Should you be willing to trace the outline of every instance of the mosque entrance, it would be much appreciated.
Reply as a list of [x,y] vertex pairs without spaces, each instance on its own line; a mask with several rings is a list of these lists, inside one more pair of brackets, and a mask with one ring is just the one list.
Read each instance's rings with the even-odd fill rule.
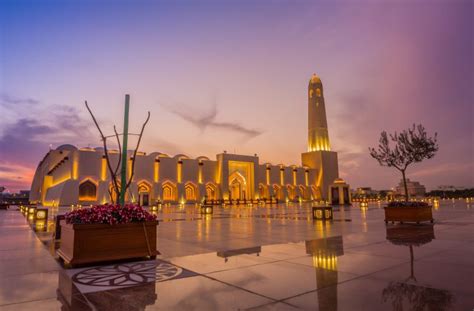
[[147,193],[141,193],[140,196],[140,205],[143,206],[149,206],[149,194]]
[[138,184],[139,204],[142,206],[149,206],[150,193],[151,187],[148,183],[144,182],[142,182]]
[[229,181],[230,199],[233,200],[244,200],[248,199],[246,192],[247,184],[246,180],[244,176],[238,172],[233,172],[229,178],[230,183]]

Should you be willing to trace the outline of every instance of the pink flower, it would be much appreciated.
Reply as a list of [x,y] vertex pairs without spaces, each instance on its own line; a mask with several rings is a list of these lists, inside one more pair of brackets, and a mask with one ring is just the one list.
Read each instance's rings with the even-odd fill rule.
[[119,205],[104,204],[106,205],[99,205],[88,208],[78,209],[65,214],[66,223],[71,224],[119,224],[150,221],[156,221],[157,217],[138,205],[128,204],[122,207]]

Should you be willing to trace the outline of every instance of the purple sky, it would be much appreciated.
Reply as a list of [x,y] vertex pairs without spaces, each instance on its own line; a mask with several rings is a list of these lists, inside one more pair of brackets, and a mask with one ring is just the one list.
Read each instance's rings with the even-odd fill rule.
[[121,127],[124,94],[130,93],[132,98],[131,127],[136,132],[149,109],[152,116],[144,137],[143,150],[213,157],[224,150],[245,154],[259,154],[261,162],[300,164],[300,153],[306,151],[307,131],[307,84],[312,73],[316,72],[323,80],[332,150],[339,151],[340,173],[353,187],[368,186],[378,189],[393,187],[400,177],[395,170],[381,167],[369,156],[367,147],[376,146],[380,132],[405,129],[415,122],[424,124],[429,133],[438,132],[440,149],[435,158],[409,168],[408,176],[432,189],[441,185],[474,186],[473,89],[473,1],[468,1],[292,1],[232,1],[194,2],[174,1],[156,3],[141,1],[19,1],[1,1],[0,9],[0,183],[12,191],[29,188],[34,169],[50,146],[68,143],[80,146],[96,146],[101,143],[82,102],[87,100],[109,134],[114,123]]

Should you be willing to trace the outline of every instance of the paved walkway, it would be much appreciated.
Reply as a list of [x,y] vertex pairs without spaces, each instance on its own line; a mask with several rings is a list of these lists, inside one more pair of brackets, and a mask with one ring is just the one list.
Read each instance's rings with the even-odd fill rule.
[[417,307],[428,309],[471,310],[474,306],[474,291],[471,280],[474,270],[474,214],[471,207],[462,202],[445,202],[435,213],[436,224],[384,226],[382,209],[375,204],[366,210],[355,207],[335,212],[336,221],[323,225],[308,218],[309,210],[308,206],[281,206],[273,208],[238,208],[218,209],[213,217],[201,218],[194,209],[168,208],[159,212],[160,222],[158,236],[158,246],[163,255],[155,261],[145,261],[75,269],[62,269],[41,241],[47,242],[52,232],[34,234],[23,216],[17,211],[0,211],[0,310],[191,310],[231,310],[244,309],[267,310],[395,310],[403,305],[407,311]]

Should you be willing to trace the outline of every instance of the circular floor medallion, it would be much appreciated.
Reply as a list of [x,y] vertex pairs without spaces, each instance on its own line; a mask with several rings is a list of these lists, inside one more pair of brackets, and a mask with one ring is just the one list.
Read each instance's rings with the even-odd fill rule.
[[108,266],[98,267],[83,270],[73,275],[72,280],[76,283],[91,286],[130,286],[143,284],[151,282],[157,282],[162,281],[176,277],[182,273],[182,269],[166,262],[159,262],[154,262],[126,263]]

